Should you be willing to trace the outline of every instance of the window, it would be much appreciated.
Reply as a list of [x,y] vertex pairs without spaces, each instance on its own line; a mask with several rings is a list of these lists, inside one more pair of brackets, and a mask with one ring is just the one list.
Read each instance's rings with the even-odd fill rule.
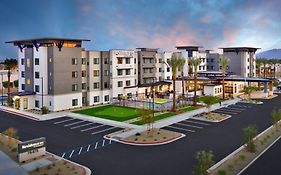
[[170,59],[167,59],[167,63],[171,62],[170,61]]
[[84,69],[82,72],[82,77],[86,77],[86,71]]
[[123,87],[123,81],[118,81],[118,87]]
[[24,65],[24,58],[22,58],[21,61],[21,65]]
[[82,83],[82,90],[86,90],[86,85],[87,87],[86,83]]
[[40,75],[39,72],[35,72],[35,78],[38,79],[39,79]]
[[94,85],[94,89],[98,89],[99,87],[99,82],[95,82]]
[[159,68],[159,72],[162,72],[162,68]]
[[72,78],[77,78],[78,76],[78,72],[76,71],[72,71]]
[[37,100],[35,100],[35,107],[38,108],[39,108],[39,101]]
[[130,69],[126,69],[126,75],[130,75]]
[[134,73],[136,76],[136,69],[134,69]]
[[99,96],[94,96],[94,103],[100,102],[99,101]]
[[39,58],[35,58],[35,65],[39,65]]
[[130,64],[130,58],[126,58],[126,64]]
[[81,61],[82,59],[82,65],[86,65],[86,58],[82,58]]
[[104,70],[104,76],[109,76],[109,70]]
[[104,101],[107,102],[109,101],[109,95],[105,95],[104,97]]
[[170,67],[167,67],[167,72],[170,72]]
[[117,72],[118,77],[119,76],[123,75],[123,70],[118,69]]
[[167,80],[170,80],[170,76],[167,76]]
[[77,59],[78,58],[72,58],[72,65],[77,65],[78,64]]
[[108,82],[104,82],[104,88],[108,88]]
[[134,64],[136,64],[136,58],[134,58]]
[[93,71],[94,77],[98,77],[99,75],[99,70],[95,70]]
[[126,82],[126,86],[130,86],[131,84],[130,80],[127,80]]
[[127,93],[127,97],[129,98],[132,98],[132,93]]
[[35,85],[35,92],[38,92],[39,94],[40,90],[40,86],[39,85]]
[[73,84],[72,86],[72,90],[73,92],[78,91],[78,85],[77,84]]
[[25,84],[21,84],[21,88],[24,92],[25,88]]
[[25,72],[23,71],[21,71],[21,77],[24,78],[25,76]]
[[27,58],[26,63],[26,64],[29,69],[30,65],[30,60],[31,59]]
[[108,64],[108,60],[110,60],[108,58],[104,58],[104,64]]
[[117,58],[117,64],[122,64],[122,58]]
[[162,81],[162,77],[160,75],[159,80],[160,81]]
[[162,59],[160,57],[159,59],[159,63],[162,63]]
[[82,97],[82,104],[86,104],[86,97]]
[[72,99],[72,106],[77,106],[78,104],[78,99]]
[[94,64],[99,64],[99,58],[94,58]]

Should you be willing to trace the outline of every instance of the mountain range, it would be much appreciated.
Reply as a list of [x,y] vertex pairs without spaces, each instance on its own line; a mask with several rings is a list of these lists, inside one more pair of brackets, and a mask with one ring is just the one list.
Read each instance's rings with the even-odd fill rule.
[[256,56],[258,58],[265,58],[270,59],[274,58],[281,59],[281,49],[273,49],[269,50],[257,53]]

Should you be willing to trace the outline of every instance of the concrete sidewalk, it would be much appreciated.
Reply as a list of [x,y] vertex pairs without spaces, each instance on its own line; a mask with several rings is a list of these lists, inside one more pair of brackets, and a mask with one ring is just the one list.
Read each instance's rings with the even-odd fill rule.
[[0,175],[28,175],[28,173],[20,166],[13,160],[11,158],[1,151],[0,152]]

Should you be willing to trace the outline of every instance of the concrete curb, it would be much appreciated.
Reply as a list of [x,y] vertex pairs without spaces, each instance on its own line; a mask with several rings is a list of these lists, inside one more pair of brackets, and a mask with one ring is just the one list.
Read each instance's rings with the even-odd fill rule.
[[1,108],[0,110],[8,113],[15,114],[15,115],[24,117],[32,120],[39,121],[41,120],[37,118],[29,115],[14,111],[9,110],[7,109]]
[[[221,166],[222,166],[223,163],[227,161],[227,160],[231,158],[235,155],[239,153],[241,150],[245,148],[246,144],[244,144],[230,154],[218,162],[207,170],[209,173],[215,170]],[[255,140],[259,138],[257,137],[259,137],[263,134],[267,132],[269,130],[275,126],[272,125],[265,130],[259,134],[253,139]],[[266,151],[263,151],[259,154],[261,154],[260,156]],[[275,140],[278,140],[280,136]],[[280,123],[281,121],[277,122]],[[264,149],[266,150],[269,148]],[[254,160],[256,160],[255,158]]]
[[181,134],[180,136],[174,138],[159,142],[135,142],[125,141],[120,139],[120,140],[118,139],[110,138],[106,136],[104,136],[105,139],[112,140],[116,142],[128,145],[139,146],[154,146],[167,144],[178,140],[186,136],[185,134]]

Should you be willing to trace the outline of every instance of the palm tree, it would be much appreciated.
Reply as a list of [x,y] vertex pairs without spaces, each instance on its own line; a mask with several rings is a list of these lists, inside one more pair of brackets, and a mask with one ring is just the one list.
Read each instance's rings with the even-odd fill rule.
[[263,78],[266,78],[266,65],[268,62],[269,61],[265,58],[261,58],[261,61],[263,65],[263,70],[264,68],[263,72],[264,70],[263,74]]
[[194,74],[194,93],[193,104],[195,107],[196,103],[196,99],[197,83],[197,74],[198,66],[200,65],[201,61],[201,59],[199,58],[191,57],[189,63],[190,61],[190,65],[193,66],[194,72],[193,70]]
[[[261,73],[262,59],[261,58],[257,58],[256,61],[256,68],[257,76],[260,77],[261,77]],[[258,70],[258,71],[257,72],[257,70]]]
[[273,78],[276,78],[276,64],[278,64],[279,60],[277,59],[271,59],[270,58],[269,63],[274,66]]
[[222,72],[222,78],[223,92],[223,101],[225,98],[225,79],[224,81],[225,77],[225,73],[228,67],[230,60],[229,58],[225,56],[221,56],[220,59],[221,68]]
[[176,96],[175,92],[176,88],[176,83],[177,69],[179,64],[178,57],[175,55],[173,55],[171,59],[168,62],[169,65],[172,69],[172,73],[173,89],[173,104],[172,111],[176,111]]
[[18,64],[17,65],[17,60],[12,58],[8,59],[7,57],[4,62],[5,68],[7,71],[8,69],[8,75],[7,73],[8,81],[8,100],[10,97],[10,83],[11,85],[10,81],[11,75],[11,70],[13,70],[17,68]]
[[178,58],[178,67],[180,68],[182,81],[182,97],[185,98],[185,92],[184,77],[184,69],[185,61],[184,57],[180,56]]

